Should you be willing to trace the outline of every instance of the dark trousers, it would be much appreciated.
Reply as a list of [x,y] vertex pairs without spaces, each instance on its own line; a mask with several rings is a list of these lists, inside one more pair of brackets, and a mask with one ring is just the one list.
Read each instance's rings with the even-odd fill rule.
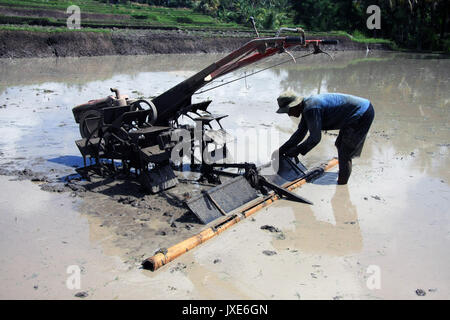
[[359,157],[363,148],[366,137],[374,118],[374,110],[371,103],[368,108],[358,121],[342,128],[341,129],[335,143],[338,151],[339,171],[338,184],[346,184],[350,176],[352,168],[352,158]]

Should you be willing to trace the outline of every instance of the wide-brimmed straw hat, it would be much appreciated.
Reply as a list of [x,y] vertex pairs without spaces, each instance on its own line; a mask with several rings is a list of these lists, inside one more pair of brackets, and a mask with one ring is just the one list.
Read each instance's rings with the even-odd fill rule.
[[280,94],[280,95],[277,99],[278,104],[280,108],[275,112],[280,113],[288,113],[290,108],[294,107],[298,105],[303,101],[304,97],[302,96],[297,96],[293,91],[289,90]]

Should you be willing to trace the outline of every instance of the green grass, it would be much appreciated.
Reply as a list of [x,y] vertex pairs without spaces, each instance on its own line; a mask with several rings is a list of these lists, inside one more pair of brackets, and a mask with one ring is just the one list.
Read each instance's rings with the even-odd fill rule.
[[393,41],[391,40],[380,38],[370,38],[365,36],[357,31],[352,35],[344,31],[333,31],[327,34],[343,36],[350,38],[353,41],[361,43],[380,43],[393,44]]
[[390,44],[394,43],[390,40],[381,38],[369,38],[364,35],[358,31],[355,31],[352,36],[349,33],[349,37],[354,41],[364,43],[385,43]]
[[110,33],[111,31],[110,29],[92,28],[73,29],[69,29],[66,27],[45,27],[41,26],[15,25],[0,25],[0,30],[13,31],[21,31],[44,32],[50,33],[69,32],[91,32],[106,33]]
[[[181,20],[175,24],[173,23],[164,23],[156,16],[151,23],[146,22],[141,19],[131,20],[124,20],[126,21],[107,19],[100,20],[88,19],[82,19],[81,23],[81,27],[102,28],[120,28],[143,29],[175,29],[179,28],[207,30],[225,30],[221,25],[212,25],[207,28],[204,28],[193,24],[189,24],[189,20],[186,18],[176,18]],[[16,16],[0,16],[0,24],[29,25],[62,27],[66,26],[66,19],[61,19],[42,17]]]
[[126,5],[122,4],[118,5],[111,5],[92,0],[73,0],[69,1],[41,0],[24,0],[20,1],[12,0],[0,0],[0,5],[6,5],[9,7],[23,8],[29,10],[57,10],[65,12],[70,5],[75,5],[79,6],[82,13],[112,14],[117,15],[124,15],[126,20],[119,19],[112,21],[86,19],[82,19],[81,23],[94,24],[102,24],[122,26],[127,25],[131,27],[138,25],[184,27],[206,28],[217,29],[242,29],[242,27],[235,23],[224,23],[212,17],[195,12],[191,9],[156,7],[131,3]]
[[[112,5],[93,0],[16,0],[0,0],[0,6],[7,6],[11,8],[22,8],[30,11],[43,10],[57,10],[65,13],[67,8],[71,5],[76,5],[80,7],[82,13],[89,13],[119,15],[125,19],[114,19],[114,17],[106,17],[102,19],[85,18],[81,20],[82,31],[106,32],[106,30],[114,28],[157,29],[173,29],[180,28],[207,32],[212,31],[241,31],[252,32],[251,28],[232,22],[226,23],[207,15],[195,12],[191,9],[159,7],[145,5],[134,3]],[[21,16],[12,17],[0,16],[0,25],[2,30],[29,30],[50,32],[52,26],[56,32],[67,31],[73,31],[66,28],[66,18],[57,19],[53,18]],[[345,36],[356,42],[365,43],[387,43],[393,48],[397,48],[393,41],[366,37],[360,33],[349,34],[342,31],[334,31],[330,32],[306,32],[310,36]],[[260,30],[261,36],[269,36],[274,35],[275,30]],[[288,17],[283,26],[293,27],[292,17]]]
[[387,39],[379,38],[372,38],[366,37],[360,33],[356,32],[352,35],[344,31],[330,31],[328,32],[311,32],[307,33],[307,35],[312,36],[326,36],[330,37],[337,36],[341,36],[346,37],[350,39],[355,42],[362,43],[376,43],[381,44],[379,43],[389,44],[393,50],[398,48],[395,42],[391,40]]

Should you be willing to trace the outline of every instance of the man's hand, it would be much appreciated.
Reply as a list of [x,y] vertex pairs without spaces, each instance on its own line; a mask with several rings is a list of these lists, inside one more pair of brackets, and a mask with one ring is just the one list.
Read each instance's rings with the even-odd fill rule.
[[300,153],[297,147],[298,146],[295,146],[290,148],[286,151],[285,155],[289,157],[297,157],[299,154]]

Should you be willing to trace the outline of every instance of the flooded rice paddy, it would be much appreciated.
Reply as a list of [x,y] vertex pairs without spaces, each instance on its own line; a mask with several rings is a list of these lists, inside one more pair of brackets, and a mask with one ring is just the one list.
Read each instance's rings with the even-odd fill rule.
[[[87,292],[87,298],[204,299],[317,299],[450,298],[450,223],[449,219],[450,191],[450,126],[450,60],[436,55],[371,52],[334,53],[334,61],[325,55],[313,56],[274,68],[195,96],[194,102],[212,99],[210,112],[230,114],[222,123],[237,138],[231,152],[237,161],[267,162],[272,152],[294,132],[299,121],[275,113],[277,96],[284,90],[291,89],[304,96],[318,93],[339,92],[370,98],[375,110],[375,118],[361,158],[355,160],[353,172],[348,186],[336,186],[337,169],[295,191],[314,202],[315,206],[279,201],[219,236],[154,273],[140,269],[140,262],[161,247],[167,247],[201,230],[203,226],[176,205],[177,201],[171,192],[150,200],[133,184],[120,187],[110,181],[87,192],[64,188],[64,182],[83,161],[74,142],[80,137],[71,110],[73,106],[110,95],[109,88],[115,87],[131,97],[150,97],[158,95],[221,57],[217,55],[172,55],[47,59],[0,60],[0,174],[0,251],[0,298],[75,298],[76,292]],[[321,144],[301,160],[309,167],[337,156],[334,144],[337,131],[323,133]],[[71,265],[81,266],[81,282],[80,290],[68,290],[66,268]],[[287,57],[274,58],[266,63],[225,78],[224,82],[278,62]],[[171,200],[176,209],[161,210],[160,205]],[[273,233],[260,228],[269,224],[279,230]],[[47,189],[60,192],[48,192],[40,189],[55,182],[56,187]],[[271,257],[262,252],[267,250],[276,252]],[[379,275],[379,282],[373,282],[373,274]],[[415,291],[419,289],[427,294],[421,297]]]

